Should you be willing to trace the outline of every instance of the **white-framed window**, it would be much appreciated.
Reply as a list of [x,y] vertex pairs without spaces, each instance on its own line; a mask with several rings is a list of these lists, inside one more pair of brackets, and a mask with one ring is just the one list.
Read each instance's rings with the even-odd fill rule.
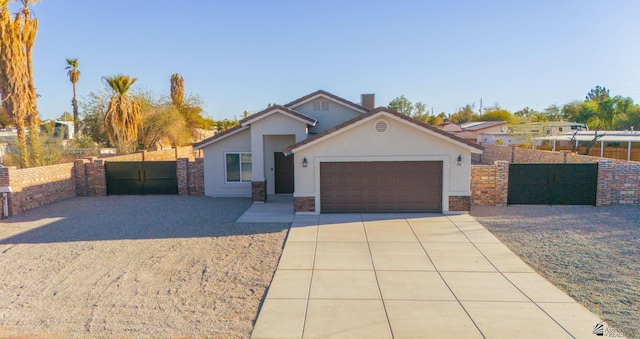
[[226,182],[251,182],[252,172],[251,152],[226,152],[225,155],[225,165],[226,163],[225,172]]
[[329,111],[329,101],[325,100],[317,100],[313,102],[313,111]]

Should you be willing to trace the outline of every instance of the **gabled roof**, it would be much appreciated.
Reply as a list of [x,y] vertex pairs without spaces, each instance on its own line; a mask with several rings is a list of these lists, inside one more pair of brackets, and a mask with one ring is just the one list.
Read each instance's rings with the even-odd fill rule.
[[372,119],[378,115],[384,115],[395,118],[413,126],[427,131],[449,141],[471,150],[473,152],[484,151],[484,147],[475,143],[458,137],[450,133],[441,130],[437,128],[387,108],[379,107],[365,114],[356,117],[344,123],[329,129],[312,137],[285,148],[282,152],[289,154],[308,147],[347,130],[351,127]]
[[249,125],[254,122],[276,113],[281,113],[295,119],[307,124],[313,126],[317,123],[316,119],[312,118],[287,107],[279,105],[275,105],[259,112],[251,115],[241,120],[240,123],[241,125],[245,126]]
[[199,142],[193,144],[193,149],[201,149],[211,144],[224,139],[239,132],[249,129],[249,126],[243,126],[240,124],[233,127],[215,135]]
[[470,122],[462,124],[460,126],[463,130],[472,131],[476,131],[496,126],[505,125],[509,122],[503,121],[477,121],[475,122]]
[[361,112],[361,113],[365,113],[371,111],[365,107],[342,98],[330,93],[323,90],[319,90],[304,96],[289,103],[284,105],[285,107],[290,108],[294,108],[301,105],[311,101],[319,97],[324,97],[333,101],[337,102]]
[[317,123],[317,120],[283,106],[275,105],[257,113],[251,115],[239,121],[239,125],[196,143],[192,144],[194,149],[200,149],[249,128],[251,124],[257,121],[276,113],[280,113],[293,119],[307,124],[313,126]]

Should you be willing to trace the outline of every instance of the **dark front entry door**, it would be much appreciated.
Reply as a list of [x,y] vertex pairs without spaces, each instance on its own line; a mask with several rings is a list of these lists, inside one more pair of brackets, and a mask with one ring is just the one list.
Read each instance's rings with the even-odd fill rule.
[[286,156],[281,152],[275,152],[274,155],[275,184],[275,194],[289,194],[293,193],[294,189],[294,168],[293,155]]
[[108,195],[146,195],[169,194],[178,194],[177,173],[176,161],[131,162],[111,162],[107,161],[105,165],[106,177],[106,189]]
[[509,168],[508,195],[508,204],[541,204],[564,205],[596,205],[598,165],[594,164],[511,164]]

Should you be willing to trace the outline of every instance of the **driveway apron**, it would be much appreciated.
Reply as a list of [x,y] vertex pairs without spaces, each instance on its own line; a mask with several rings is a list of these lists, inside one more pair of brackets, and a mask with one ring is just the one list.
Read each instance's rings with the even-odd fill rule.
[[277,269],[254,327],[252,338],[450,338],[572,338],[593,337],[592,329],[601,320],[535,272],[472,217],[467,214],[444,215],[438,214],[323,214],[295,216]]

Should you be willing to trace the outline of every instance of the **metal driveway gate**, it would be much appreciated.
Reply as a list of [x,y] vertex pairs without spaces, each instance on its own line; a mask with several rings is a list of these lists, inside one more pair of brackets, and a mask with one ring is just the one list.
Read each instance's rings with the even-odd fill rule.
[[520,204],[583,205],[596,205],[598,163],[593,164],[510,164],[509,169],[508,198],[508,204]]
[[106,177],[106,187],[107,195],[148,195],[171,194],[178,194],[177,169],[176,161],[124,162],[109,162],[107,161],[105,165]]

